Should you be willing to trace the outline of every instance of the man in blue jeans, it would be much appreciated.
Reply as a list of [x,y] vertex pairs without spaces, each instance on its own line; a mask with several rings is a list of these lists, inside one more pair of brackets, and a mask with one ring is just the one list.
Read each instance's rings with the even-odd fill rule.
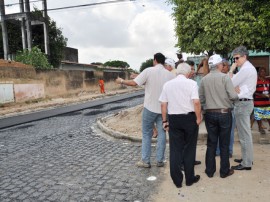
[[216,171],[216,159],[215,161],[216,153],[217,143],[219,139],[220,153],[220,177],[225,178],[233,174],[235,172],[230,168],[229,155],[229,149],[230,135],[232,122],[231,111],[233,107],[232,102],[233,100],[237,100],[238,96],[235,90],[231,80],[229,76],[221,72],[222,68],[223,68],[222,59],[220,56],[215,54],[210,57],[208,61],[210,68],[210,73],[205,76],[201,81],[199,92],[200,100],[206,113],[205,114],[205,123],[208,134],[207,143],[206,160],[205,158],[206,166],[205,172],[208,177],[212,177]]
[[149,168],[151,167],[150,156],[151,158],[151,141],[153,133],[153,127],[155,123],[158,131],[157,142],[156,164],[159,168],[164,166],[164,156],[166,145],[166,134],[162,127],[161,104],[159,101],[159,97],[161,93],[164,83],[176,77],[172,73],[165,69],[164,65],[165,61],[165,56],[159,52],[154,55],[153,65],[155,66],[147,68],[143,71],[133,80],[126,80],[119,78],[115,79],[117,83],[126,85],[131,86],[145,86],[145,90],[144,107],[142,115],[142,156],[141,160],[137,164],[138,167]]

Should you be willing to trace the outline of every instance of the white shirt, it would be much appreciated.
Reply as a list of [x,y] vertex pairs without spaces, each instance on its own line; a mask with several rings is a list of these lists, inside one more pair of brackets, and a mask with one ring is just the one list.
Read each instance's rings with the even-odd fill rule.
[[253,95],[256,90],[257,78],[257,72],[254,66],[248,61],[246,61],[241,67],[239,72],[233,76],[232,80],[234,87],[240,86],[240,91],[243,91],[238,95],[240,99],[245,98],[249,99],[253,99]]
[[164,66],[160,64],[158,64],[153,67],[146,68],[146,69],[137,76],[134,80],[137,84],[137,85],[141,86],[145,85],[145,90],[144,107],[148,109],[150,111],[156,113],[161,114],[161,104],[158,100],[162,90],[164,84],[175,77],[172,73],[167,70],[166,70]]
[[174,79],[165,83],[161,94],[159,100],[161,102],[167,102],[168,104],[168,114],[172,115],[173,114],[186,114],[190,112],[194,112],[194,107],[193,100],[195,99],[199,99],[198,90],[198,86],[196,82],[192,80],[187,78],[183,75],[179,75]]

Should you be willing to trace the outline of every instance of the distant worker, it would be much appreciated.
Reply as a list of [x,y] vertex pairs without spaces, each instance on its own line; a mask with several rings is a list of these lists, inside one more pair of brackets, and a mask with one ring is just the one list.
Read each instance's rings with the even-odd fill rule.
[[104,94],[105,93],[105,89],[104,80],[103,79],[99,79],[100,93]]
[[179,51],[176,53],[178,60],[175,64],[176,69],[177,68],[179,64],[184,62],[182,53]]

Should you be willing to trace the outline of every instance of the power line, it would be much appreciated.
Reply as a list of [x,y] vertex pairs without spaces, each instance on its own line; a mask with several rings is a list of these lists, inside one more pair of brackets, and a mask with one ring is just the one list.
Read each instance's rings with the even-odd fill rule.
[[[22,3],[13,3],[11,4],[7,4],[4,6],[9,7],[14,5],[18,5]],[[43,0],[36,0],[34,1],[29,1],[29,3],[39,2]]]
[[69,9],[73,8],[86,7],[100,5],[111,4],[125,2],[132,2],[137,0],[115,0],[113,1],[109,1],[103,2],[93,3],[78,5],[73,6],[61,7],[57,8],[47,9],[47,11],[53,11],[58,10]]

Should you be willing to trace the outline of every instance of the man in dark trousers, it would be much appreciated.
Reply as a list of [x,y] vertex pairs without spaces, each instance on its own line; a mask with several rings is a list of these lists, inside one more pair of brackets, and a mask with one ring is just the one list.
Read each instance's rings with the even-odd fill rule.
[[221,72],[223,68],[223,63],[222,59],[220,55],[215,54],[210,57],[208,61],[210,68],[210,73],[203,77],[199,90],[199,94],[201,103],[205,111],[205,123],[208,134],[207,140],[206,163],[206,168],[205,172],[208,177],[213,177],[216,170],[216,160],[215,162],[217,144],[219,139],[220,155],[220,177],[223,178],[227,177],[233,174],[234,172],[230,167],[229,157],[229,153],[230,135],[232,123],[232,117],[231,110],[233,109],[232,100],[238,100],[238,96],[235,90],[231,80],[229,76]]
[[[201,121],[201,107],[198,94],[198,87],[196,82],[190,79],[188,79],[192,68],[186,63],[182,63],[178,65],[176,73],[179,75],[174,79],[165,83],[161,94],[159,100],[161,103],[161,107],[163,126],[164,130],[169,130],[170,158],[170,173],[173,181],[177,188],[182,187],[183,175],[181,169],[182,162],[184,164],[184,168],[186,183],[187,187],[199,181],[200,177],[199,174],[195,176],[194,167],[194,163],[196,154],[196,150],[198,133],[198,127]],[[168,114],[168,120],[167,117],[167,112]]]

